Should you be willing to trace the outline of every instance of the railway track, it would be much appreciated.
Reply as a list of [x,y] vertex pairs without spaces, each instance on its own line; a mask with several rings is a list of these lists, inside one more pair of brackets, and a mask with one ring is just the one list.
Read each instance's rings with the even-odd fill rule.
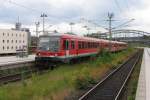
[[13,82],[18,81],[22,79],[25,79],[31,77],[32,73],[36,71],[34,71],[28,70],[30,71],[19,72],[21,73],[14,74],[3,76],[0,77],[0,85],[6,84],[10,82]]
[[47,72],[48,69],[44,69],[40,70],[35,68],[32,68],[32,69],[24,71],[14,74],[0,76],[0,85],[6,84],[12,82],[14,82],[26,79],[31,77],[33,73],[39,74],[39,75]]
[[139,60],[142,54],[142,51],[140,51],[138,52],[131,57],[124,63],[119,67],[111,73],[105,78],[96,85],[90,90],[78,99],[81,100],[120,100],[121,97],[126,84],[132,72],[132,71]]

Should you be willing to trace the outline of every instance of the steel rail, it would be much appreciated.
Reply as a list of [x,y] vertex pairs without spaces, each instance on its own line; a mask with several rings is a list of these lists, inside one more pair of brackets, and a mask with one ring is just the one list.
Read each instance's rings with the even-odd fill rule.
[[[107,78],[105,78],[97,84],[91,89],[79,98],[79,100],[86,100],[84,99],[88,100],[88,96],[92,95],[92,91],[94,94],[94,89],[95,91],[98,87],[99,86],[101,85],[101,87],[103,83],[104,85],[104,82],[110,79],[111,79],[111,77],[117,73],[117,72],[121,70],[121,68],[129,62],[130,62],[130,59],[131,60],[139,53],[135,53],[137,54],[133,54],[135,55],[129,58],[128,59],[127,61],[126,61],[115,70],[112,72],[107,76],[105,77]],[[117,97],[118,98],[120,94],[122,89],[123,89],[123,85],[125,85],[125,81],[127,81],[127,77],[128,78],[129,78],[130,75],[129,74],[131,74],[132,70],[131,72],[132,69],[133,71],[133,67],[132,66],[131,70],[130,70],[128,75],[123,84],[117,93],[116,97],[115,96],[116,100],[117,100]],[[133,65],[135,66],[137,61],[139,60],[137,58],[135,62]],[[113,98],[112,100],[114,100]],[[138,57],[139,59],[139,56]],[[130,69],[130,66],[129,68]]]

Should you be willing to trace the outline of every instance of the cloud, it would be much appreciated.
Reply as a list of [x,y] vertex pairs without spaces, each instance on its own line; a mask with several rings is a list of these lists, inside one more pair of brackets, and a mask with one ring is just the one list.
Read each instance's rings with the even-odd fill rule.
[[[56,29],[62,32],[66,32],[70,31],[70,27],[68,23],[72,22],[76,23],[73,28],[74,32],[78,33],[78,34],[82,33],[83,34],[87,33],[87,30],[83,29],[82,26],[86,23],[79,23],[81,18],[87,18],[85,19],[95,20],[96,23],[107,26],[108,23],[104,21],[99,21],[102,20],[107,19],[107,13],[110,12],[114,12],[115,16],[114,19],[119,19],[123,20],[119,22],[114,22],[113,25],[116,26],[120,24],[125,21],[124,19],[130,20],[129,19],[133,18],[137,19],[134,22],[130,23],[130,27],[126,27],[128,28],[137,29],[148,31],[150,31],[148,27],[150,24],[150,19],[149,21],[150,15],[150,2],[147,0],[118,0],[118,6],[114,1],[116,0],[77,0],[79,1],[73,0],[22,0],[12,0],[12,2],[7,2],[10,0],[0,0],[0,5],[1,3],[0,10],[0,23],[7,27],[12,25],[17,21],[17,17],[19,16],[21,21],[24,26],[33,28],[30,30],[35,30],[35,23],[36,21],[40,21],[42,25],[42,20],[40,17],[41,13],[45,12],[48,16],[46,19],[46,26],[52,25],[54,26],[49,29],[52,30]],[[91,32],[95,32],[94,27],[92,24],[88,24],[88,26],[92,29]],[[105,31],[104,29],[99,27],[96,31]],[[42,30],[42,26],[41,25],[40,30]]]

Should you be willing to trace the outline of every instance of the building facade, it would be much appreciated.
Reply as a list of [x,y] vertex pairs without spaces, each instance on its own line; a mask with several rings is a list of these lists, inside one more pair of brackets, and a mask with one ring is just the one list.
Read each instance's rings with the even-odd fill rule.
[[17,50],[23,49],[28,50],[28,33],[24,31],[15,30],[9,29],[0,29],[0,54],[15,54]]

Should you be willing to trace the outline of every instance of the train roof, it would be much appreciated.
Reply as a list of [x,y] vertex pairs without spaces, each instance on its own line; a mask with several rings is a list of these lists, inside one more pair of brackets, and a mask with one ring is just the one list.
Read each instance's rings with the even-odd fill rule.
[[[88,40],[95,41],[108,42],[106,43],[110,42],[109,40],[101,39],[94,38],[81,36],[69,34],[59,33],[50,33],[46,35],[41,35],[44,36],[59,36],[65,38],[70,38],[82,40]],[[124,44],[128,44],[124,42],[113,41],[112,40],[111,43]]]

